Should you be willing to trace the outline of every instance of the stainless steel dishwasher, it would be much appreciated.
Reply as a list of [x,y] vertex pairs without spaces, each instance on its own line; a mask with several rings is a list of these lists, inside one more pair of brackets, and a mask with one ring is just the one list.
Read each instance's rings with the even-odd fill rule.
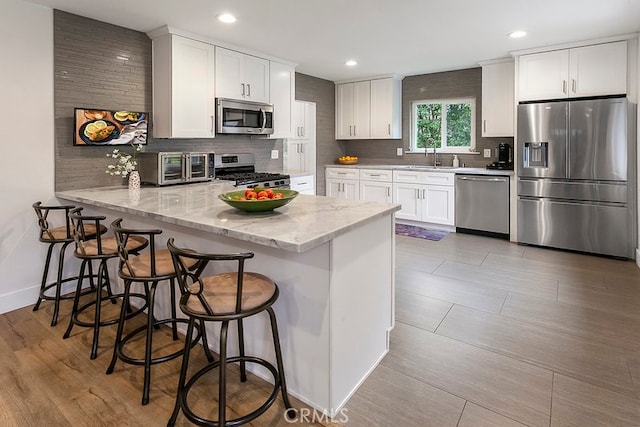
[[455,182],[455,224],[457,232],[466,232],[504,238],[509,238],[509,177],[503,176],[463,175],[457,174]]

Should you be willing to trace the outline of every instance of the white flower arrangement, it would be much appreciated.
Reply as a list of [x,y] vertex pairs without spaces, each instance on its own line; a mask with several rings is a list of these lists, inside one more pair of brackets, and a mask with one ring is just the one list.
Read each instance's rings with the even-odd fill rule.
[[106,156],[115,160],[115,164],[109,164],[105,172],[110,175],[115,176],[120,176],[125,179],[132,171],[136,170],[137,162],[135,158],[136,153],[141,151],[141,144],[132,145],[134,151],[133,156],[116,148],[111,153],[107,153]]

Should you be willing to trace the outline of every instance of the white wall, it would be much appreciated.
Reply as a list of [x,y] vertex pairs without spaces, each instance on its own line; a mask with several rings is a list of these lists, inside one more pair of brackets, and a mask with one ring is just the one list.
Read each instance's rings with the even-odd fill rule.
[[39,286],[46,246],[37,240],[37,230],[36,217],[31,206],[35,201],[57,204],[54,194],[54,103],[53,72],[53,13],[51,9],[18,0],[1,0],[0,5],[0,56],[2,60],[0,71],[1,97],[0,110],[2,166],[0,172],[0,314],[35,303]]

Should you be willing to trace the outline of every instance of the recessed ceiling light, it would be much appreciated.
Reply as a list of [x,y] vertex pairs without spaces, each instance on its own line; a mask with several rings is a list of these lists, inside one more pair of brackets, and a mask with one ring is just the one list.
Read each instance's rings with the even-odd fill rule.
[[345,65],[350,67],[358,65],[356,64],[358,63],[354,60],[350,60],[346,61]]
[[512,38],[519,38],[523,37],[527,35],[527,32],[522,30],[517,30],[510,33],[508,33],[508,36]]
[[220,22],[227,23],[232,23],[236,22],[236,17],[231,14],[227,13],[225,13],[218,15],[217,18]]

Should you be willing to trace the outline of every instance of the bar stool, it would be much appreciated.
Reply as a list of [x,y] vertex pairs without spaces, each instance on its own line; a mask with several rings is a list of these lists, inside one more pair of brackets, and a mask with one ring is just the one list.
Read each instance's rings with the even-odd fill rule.
[[[66,248],[74,241],[68,215],[75,206],[68,205],[54,206],[43,206],[41,202],[37,202],[32,205],[38,218],[39,232],[39,240],[44,243],[49,244],[38,299],[32,311],[37,311],[43,300],[55,300],[51,326],[56,326],[59,312],[60,301],[64,299],[70,299],[76,297],[73,294],[61,295],[62,286],[65,282],[76,280],[77,276],[62,279]],[[60,243],[57,277],[55,282],[47,284],[47,281],[52,254],[54,247]],[[93,238],[98,234],[102,234],[108,230],[105,226],[100,226],[100,229],[88,227],[85,230],[87,238]],[[55,227],[51,227],[49,223],[49,214],[59,218],[61,224],[63,219],[65,225]],[[55,295],[47,295],[47,291],[55,287]],[[82,292],[85,294],[93,291],[93,289],[88,289]]]
[[[101,320],[102,299],[103,289],[107,291],[108,299],[115,305],[118,299],[122,299],[122,303],[130,307],[130,299],[124,300],[124,294],[113,294],[107,267],[107,260],[118,257],[117,243],[114,236],[103,237],[100,233],[94,239],[90,239],[87,234],[87,230],[94,230],[104,227],[100,222],[105,220],[106,216],[92,216],[82,215],[82,207],[71,210],[68,216],[70,220],[72,232],[76,247],[74,254],[78,259],[82,260],[80,269],[72,312],[68,327],[63,336],[64,340],[69,337],[74,325],[93,328],[92,346],[90,356],[92,360],[96,358],[99,339],[99,333],[100,327],[118,323],[118,317],[107,320]],[[94,277],[98,280],[95,287],[95,298],[79,307],[82,284],[87,277],[93,282]],[[131,236],[127,243],[127,250],[132,253],[137,253],[148,245],[148,240],[139,236]],[[147,294],[131,293],[128,298],[135,297],[144,300],[143,306],[134,311],[129,310],[126,317],[128,319],[142,313],[147,306]],[[84,311],[93,306],[94,314],[93,322],[82,321],[78,318]],[[85,276],[85,270],[87,266],[91,266],[94,260],[100,261],[96,275]]]
[[[142,405],[148,404],[151,375],[151,365],[166,362],[184,354],[184,347],[167,355],[152,357],[153,330],[164,324],[171,323],[173,340],[178,340],[177,323],[188,323],[186,319],[177,317],[175,296],[176,276],[170,252],[166,249],[158,250],[155,246],[155,238],[163,232],[158,229],[126,229],[121,226],[122,218],[114,221],[111,225],[117,244],[120,260],[119,275],[124,281],[124,300],[128,301],[133,283],[143,283],[147,294],[148,319],[146,324],[133,330],[123,337],[124,325],[127,318],[126,311],[126,304],[122,305],[119,318],[112,358],[106,374],[112,374],[118,358],[125,363],[144,366],[144,379]],[[170,281],[171,303],[171,317],[163,320],[155,320],[154,313],[156,288],[161,281]],[[124,351],[125,344],[135,336],[143,331],[146,335],[145,354],[143,359],[130,357]],[[138,254],[131,254],[128,248],[129,240],[143,235],[149,242],[149,250]],[[196,337],[184,346],[190,349],[202,338],[206,356],[208,360],[213,360],[213,356],[208,347],[205,334],[201,333],[201,329],[198,324]],[[192,268],[196,261],[192,261],[186,268]]]
[[[189,365],[190,347],[185,347],[177,391],[176,402],[168,426],[174,426],[180,409],[188,420],[200,426],[235,426],[250,422],[264,413],[275,401],[280,389],[288,417],[294,414],[287,392],[276,317],[272,307],[279,295],[278,287],[272,280],[261,274],[244,271],[244,261],[253,257],[254,253],[216,254],[205,254],[186,249],[176,247],[172,237],[167,244],[173,260],[183,294],[180,300],[180,309],[189,319],[186,342],[190,341],[196,321],[203,322],[221,322],[219,360],[210,362],[186,380]],[[231,420],[226,419],[226,363],[239,363],[241,383],[246,381],[246,363],[254,363],[264,367],[270,371],[274,379],[273,391],[262,405],[250,413]],[[264,359],[246,355],[244,347],[243,319],[265,311],[269,314],[277,367]],[[187,398],[190,390],[199,379],[214,368],[219,368],[218,413],[218,420],[206,419],[196,414],[190,409]],[[237,261],[238,267],[237,272],[223,273],[210,276],[202,276],[208,264],[213,261]],[[237,321],[238,330],[239,356],[227,358],[227,334],[230,321]],[[195,269],[189,272],[195,262]]]

